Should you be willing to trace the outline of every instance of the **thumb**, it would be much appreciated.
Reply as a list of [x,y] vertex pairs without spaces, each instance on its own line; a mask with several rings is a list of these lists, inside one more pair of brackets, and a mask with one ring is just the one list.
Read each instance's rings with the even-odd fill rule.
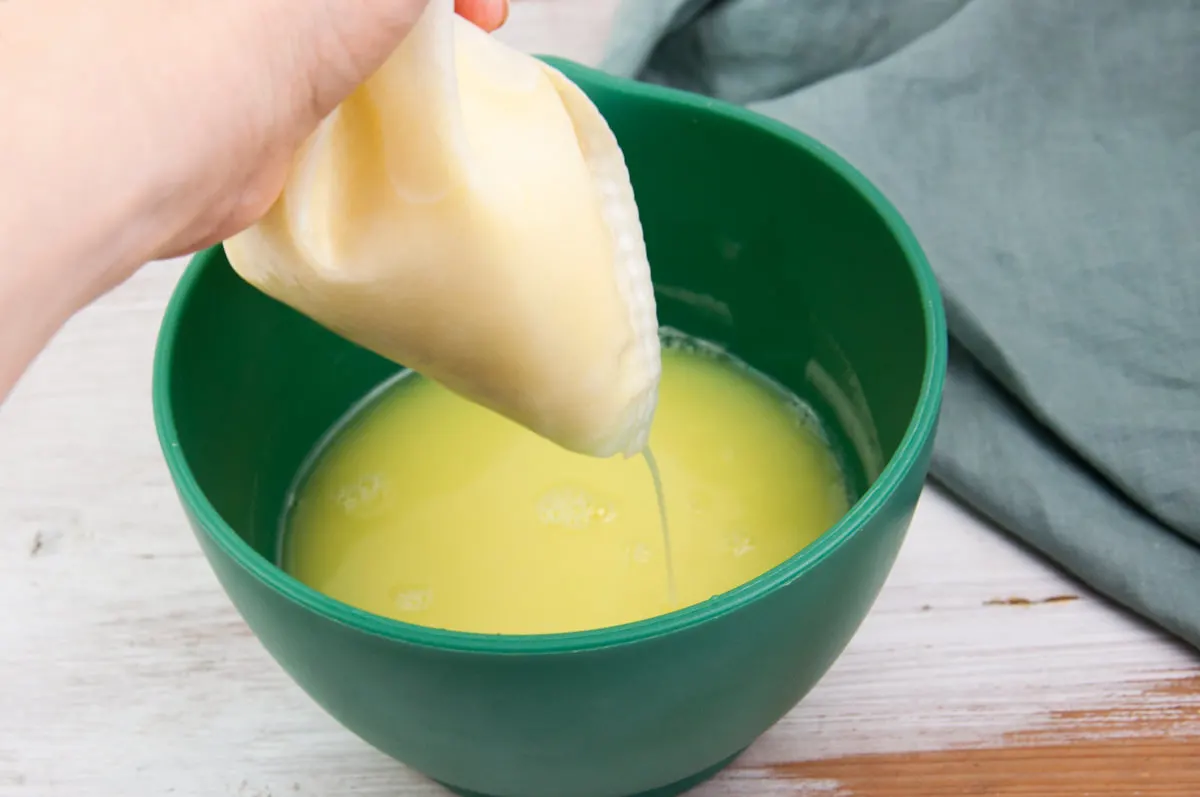
[[[292,18],[295,34],[288,60],[299,58],[304,67],[294,77],[307,79],[307,101],[314,123],[327,115],[364,81],[380,68],[412,28],[430,2],[452,2],[447,0],[311,0],[301,3],[290,0],[283,0],[282,5],[286,8],[277,19]],[[508,13],[508,0],[454,0],[456,11],[485,30],[492,31],[504,24]],[[283,69],[295,68],[295,60]]]

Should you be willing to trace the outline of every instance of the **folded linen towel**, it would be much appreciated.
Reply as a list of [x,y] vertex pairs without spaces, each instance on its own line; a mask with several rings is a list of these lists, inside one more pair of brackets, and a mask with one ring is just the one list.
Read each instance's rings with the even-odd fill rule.
[[909,221],[933,264],[946,298],[953,348],[933,474],[957,496],[1097,589],[1200,647],[1200,1],[1186,0],[627,0],[617,17],[606,70],[745,104],[812,135],[844,155],[880,187]]

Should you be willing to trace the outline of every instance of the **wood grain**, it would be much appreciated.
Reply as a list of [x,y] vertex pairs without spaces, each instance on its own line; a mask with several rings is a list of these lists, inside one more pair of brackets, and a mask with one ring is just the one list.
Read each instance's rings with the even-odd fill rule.
[[[0,413],[0,797],[280,797],[285,796],[438,797],[442,790],[369,748],[317,709],[265,654],[221,593],[185,524],[154,437],[149,394],[151,358],[159,320],[183,263],[155,263],[67,326]],[[904,797],[973,794],[1040,796],[1199,794],[1196,654],[1104,602],[930,489],[921,500],[909,539],[875,608],[841,659],[807,699],[749,750],[732,769],[696,792],[699,797],[769,797],[773,795]],[[531,49],[595,61],[610,21],[614,0],[517,0],[505,38]]]
[[1049,727],[1007,734],[999,746],[869,755],[852,755],[813,761],[785,761],[744,771],[731,777],[793,782],[802,790],[857,797],[935,797],[955,795],[994,795],[998,797],[1061,797],[1065,795],[1188,795],[1200,794],[1200,674],[1153,684],[1124,705],[1053,712]]
[[828,761],[787,764],[771,769],[768,780],[780,778],[797,782],[803,795],[806,783],[818,785],[827,794],[849,797],[959,797],[963,795],[988,795],[992,797],[1063,797],[1070,795],[1125,797],[1132,795],[1194,795],[1200,791],[1200,739],[1165,739],[1150,741],[1086,741],[1039,747],[1008,746],[1000,748],[963,751],[935,751],[911,754],[847,757]]

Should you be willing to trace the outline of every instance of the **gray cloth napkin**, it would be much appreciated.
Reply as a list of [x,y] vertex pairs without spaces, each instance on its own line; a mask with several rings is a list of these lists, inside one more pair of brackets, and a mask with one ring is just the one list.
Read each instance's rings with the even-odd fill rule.
[[1200,647],[1200,1],[1168,0],[627,0],[617,19],[606,70],[746,104],[816,137],[844,155],[882,189],[910,222],[930,258],[946,297],[952,352],[933,473],[958,497],[1095,588]]

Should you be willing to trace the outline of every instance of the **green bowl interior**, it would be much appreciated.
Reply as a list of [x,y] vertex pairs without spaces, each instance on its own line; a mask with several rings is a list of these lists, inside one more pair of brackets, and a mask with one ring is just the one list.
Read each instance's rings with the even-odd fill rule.
[[[644,226],[662,324],[716,342],[809,401],[826,422],[858,500],[847,516],[817,542],[752,583],[684,611],[614,629],[541,637],[488,637],[422,628],[362,613],[308,589],[275,568],[278,523],[292,478],[316,441],[359,399],[400,367],[335,335],[239,280],[218,248],[201,254],[185,276],[165,317],[155,369],[155,410],[165,454],[186,506],[213,539],[253,574],[316,611],[374,633],[440,646],[493,650],[580,649],[656,635],[736,607],[814,566],[878,509],[934,428],[945,358],[944,325],[935,284],[918,246],[896,212],[857,172],[816,142],[782,125],[702,98],[619,80],[565,62],[553,61],[589,93],[611,125],[625,152]],[[815,390],[814,364],[844,399],[830,402],[830,390]],[[873,428],[878,460],[854,442]]]

